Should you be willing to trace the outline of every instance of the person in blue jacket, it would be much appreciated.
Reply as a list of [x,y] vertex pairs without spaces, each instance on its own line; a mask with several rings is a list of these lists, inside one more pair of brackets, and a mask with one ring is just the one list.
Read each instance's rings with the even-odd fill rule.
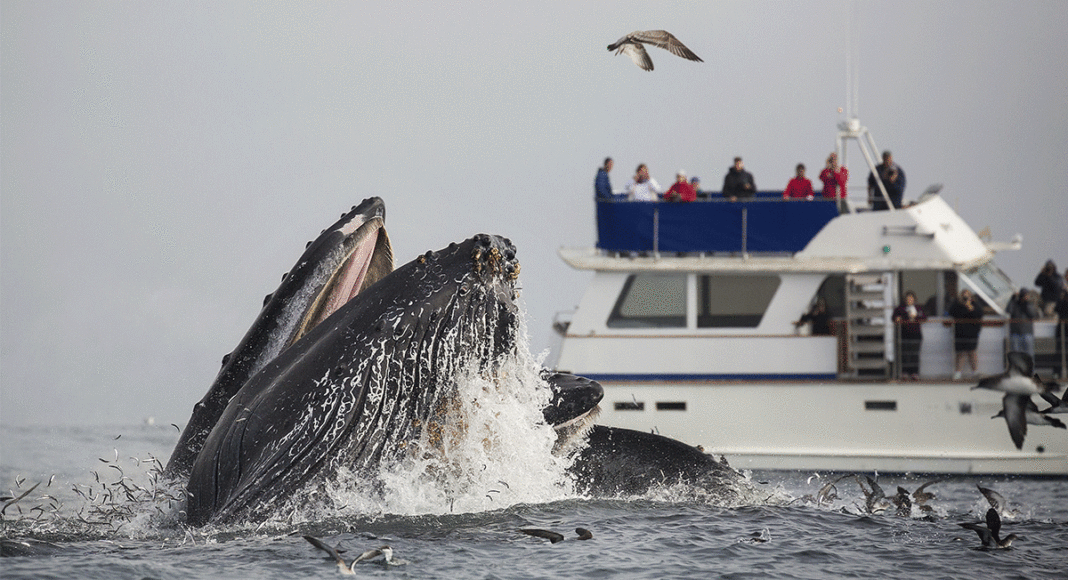
[[613,161],[611,157],[607,157],[604,161],[604,165],[598,169],[595,180],[595,196],[597,200],[612,200],[616,199],[612,191],[608,174],[611,170],[613,166]]

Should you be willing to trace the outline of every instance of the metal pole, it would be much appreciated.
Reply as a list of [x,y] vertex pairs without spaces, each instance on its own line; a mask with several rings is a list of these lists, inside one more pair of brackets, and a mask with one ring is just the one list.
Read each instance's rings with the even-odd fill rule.
[[658,243],[659,231],[659,210],[658,205],[654,206],[653,227],[653,252],[655,257],[659,257]]
[[1068,338],[1066,330],[1068,330],[1068,323],[1063,320],[1057,320],[1057,333],[1061,335],[1061,378],[1065,378],[1065,375],[1068,374],[1068,363],[1065,359],[1068,355],[1068,344],[1065,344],[1065,339]]
[[747,207],[743,205],[742,210],[742,222],[741,226],[742,244],[741,248],[743,257],[748,257],[747,248]]

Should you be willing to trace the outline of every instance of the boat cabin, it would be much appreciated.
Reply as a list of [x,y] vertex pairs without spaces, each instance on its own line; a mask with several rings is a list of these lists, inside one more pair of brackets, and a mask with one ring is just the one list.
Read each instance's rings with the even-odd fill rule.
[[[763,380],[894,379],[900,375],[899,344],[891,314],[906,290],[913,290],[927,315],[921,354],[921,377],[942,379],[953,374],[953,321],[944,315],[960,288],[969,288],[985,306],[986,315],[978,349],[983,372],[1001,372],[1007,334],[1004,308],[1016,288],[993,261],[995,251],[1019,246],[986,243],[931,189],[910,207],[886,211],[856,211],[833,200],[783,200],[780,192],[762,192],[750,199],[731,202],[716,195],[692,203],[597,201],[597,243],[595,248],[563,248],[559,253],[570,266],[595,272],[578,310],[555,325],[563,336],[557,367],[599,380]],[[1065,364],[1055,353],[1052,321],[1036,323],[1037,358],[1049,373],[1061,374]],[[833,319],[831,336],[811,336],[795,323],[821,298]]]

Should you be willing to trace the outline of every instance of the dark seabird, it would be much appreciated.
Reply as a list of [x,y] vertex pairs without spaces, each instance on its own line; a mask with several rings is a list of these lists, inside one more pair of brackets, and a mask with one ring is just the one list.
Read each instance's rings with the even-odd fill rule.
[[704,61],[684,45],[669,32],[661,30],[653,30],[651,31],[635,31],[621,38],[607,47],[609,51],[615,50],[617,55],[621,53],[625,54],[638,66],[644,70],[651,72],[654,68],[652,61],[643,45],[647,44],[665,49],[677,56],[699,62]]
[[927,505],[926,502],[936,497],[933,493],[925,491],[928,486],[943,482],[944,480],[941,479],[937,480],[932,480],[925,483],[915,490],[912,494],[913,503],[925,512],[929,512],[934,509]]
[[889,508],[890,503],[887,499],[881,487],[869,476],[864,476],[871,489],[870,491],[866,488],[863,481],[857,476],[855,478],[865,496],[866,501],[865,504],[868,513],[875,513],[878,511],[884,511]]
[[564,540],[564,535],[548,530],[527,528],[525,529],[520,529],[520,531],[528,535],[547,539],[554,544]]
[[[1039,411],[1037,406],[1033,401],[1028,398],[1024,407],[1024,415],[1026,424],[1041,426],[1050,426],[1064,429],[1068,428],[1063,422],[1056,418],[1048,416],[1046,411]],[[1005,417],[1006,414],[1004,409],[991,418]]]
[[962,527],[975,531],[978,535],[982,543],[982,548],[1009,548],[1011,544],[1018,537],[1014,534],[1010,534],[1003,538],[1000,537],[1001,521],[997,510],[992,507],[986,512],[986,527],[982,526],[982,522],[957,524]]
[[[519,529],[525,534],[546,539],[554,544],[564,540],[566,538],[561,534],[550,530],[530,528]],[[588,540],[593,538],[592,533],[587,529],[579,527],[574,530],[577,535],[577,540]]]
[[1025,353],[1014,351],[1007,353],[1007,367],[1004,373],[983,378],[973,389],[980,388],[1004,392],[1002,412],[997,415],[1005,418],[1011,438],[1017,449],[1022,449],[1028,423],[1027,412],[1028,406],[1033,404],[1030,400],[1031,395],[1045,393],[1051,389],[1051,384],[1045,383],[1033,373],[1033,358]]
[[838,498],[836,484],[849,476],[848,474],[839,477],[823,485],[817,493],[815,499],[817,506],[821,506],[825,503],[829,504]]
[[1006,498],[996,491],[994,490],[977,485],[978,489],[986,499],[991,507],[995,509],[1001,515],[1008,516],[1020,513],[1016,509],[1009,510]]
[[393,550],[388,546],[383,546],[379,548],[366,551],[361,554],[354,559],[351,564],[347,564],[335,548],[331,547],[315,537],[306,535],[302,537],[316,547],[326,552],[332,556],[336,562],[340,572],[349,575],[354,575],[355,573],[352,567],[359,562],[372,559],[379,556],[383,556],[386,565],[400,565],[406,562],[393,558]]
[[891,497],[890,500],[897,508],[896,512],[898,516],[907,517],[911,515],[912,506],[912,502],[909,496],[910,495],[909,491],[899,485],[897,489],[897,494]]
[[985,389],[999,391],[1014,395],[1031,395],[1047,392],[1053,388],[1054,383],[1047,383],[1043,381],[1034,374],[1033,360],[1031,356],[1022,352],[1013,351],[1006,354],[1007,366],[1005,372],[981,379],[973,389]]

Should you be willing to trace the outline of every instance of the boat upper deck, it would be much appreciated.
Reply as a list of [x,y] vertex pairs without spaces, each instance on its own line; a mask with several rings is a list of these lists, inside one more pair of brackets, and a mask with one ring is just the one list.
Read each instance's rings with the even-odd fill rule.
[[835,200],[787,200],[764,193],[753,198],[734,202],[720,199],[687,203],[663,202],[596,201],[598,236],[596,248],[561,248],[560,255],[574,268],[610,271],[616,270],[767,271],[796,271],[852,273],[909,270],[941,270],[970,271],[989,263],[997,251],[1020,248],[1018,239],[1010,243],[986,242],[936,193],[925,194],[914,204],[898,210],[839,212]]
[[811,201],[782,199],[781,192],[765,191],[749,199],[732,202],[716,198],[688,203],[655,202],[597,201],[598,248],[609,252],[792,253],[801,251],[827,223],[839,215],[835,200],[818,199]]

